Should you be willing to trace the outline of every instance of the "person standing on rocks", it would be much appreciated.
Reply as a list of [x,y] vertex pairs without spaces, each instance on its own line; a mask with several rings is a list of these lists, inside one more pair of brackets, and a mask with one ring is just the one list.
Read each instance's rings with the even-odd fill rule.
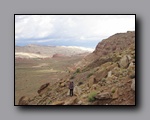
[[70,96],[73,96],[73,94],[74,82],[72,81],[70,81],[69,86],[70,92]]

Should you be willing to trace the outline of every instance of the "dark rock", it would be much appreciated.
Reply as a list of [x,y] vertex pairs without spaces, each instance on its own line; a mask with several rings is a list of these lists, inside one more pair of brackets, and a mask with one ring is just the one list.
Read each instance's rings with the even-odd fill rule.
[[30,98],[26,97],[27,96],[22,96],[19,101],[18,105],[28,105],[29,103]]
[[49,83],[45,83],[47,84],[43,84],[37,92],[38,92],[39,95],[45,88],[46,88],[51,84]]

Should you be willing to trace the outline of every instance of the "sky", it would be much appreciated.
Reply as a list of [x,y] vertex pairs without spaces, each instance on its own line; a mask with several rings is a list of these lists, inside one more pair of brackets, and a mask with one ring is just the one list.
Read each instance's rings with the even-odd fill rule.
[[90,48],[95,48],[98,43],[114,34],[119,33],[130,31],[134,31],[135,29],[135,16],[133,15],[15,15],[15,45],[22,46],[32,44],[44,45],[55,46],[76,46]]

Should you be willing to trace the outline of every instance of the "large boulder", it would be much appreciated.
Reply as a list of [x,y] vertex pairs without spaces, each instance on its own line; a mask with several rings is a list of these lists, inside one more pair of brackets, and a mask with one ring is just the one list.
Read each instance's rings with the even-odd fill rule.
[[80,95],[81,93],[82,92],[80,87],[76,86],[74,88],[74,94],[76,95]]
[[131,89],[134,91],[135,91],[135,79],[132,79]]
[[63,105],[64,103],[64,101],[56,101],[51,104],[53,105]]
[[109,71],[107,77],[111,77],[112,73],[112,71]]
[[19,101],[18,105],[28,105],[29,103],[30,98],[26,97],[27,96],[22,96]]
[[39,89],[37,92],[39,93],[37,94],[42,94],[45,89],[51,84],[49,83],[45,83],[47,84],[43,84]]
[[108,92],[103,92],[105,93],[100,93],[95,96],[95,99],[100,100],[105,100],[113,98],[112,97],[110,93]]
[[129,60],[128,55],[127,57],[126,55],[122,57],[119,63],[120,67],[123,68],[127,68],[129,65]]
[[66,86],[65,83],[61,83],[60,86],[61,87],[65,87]]

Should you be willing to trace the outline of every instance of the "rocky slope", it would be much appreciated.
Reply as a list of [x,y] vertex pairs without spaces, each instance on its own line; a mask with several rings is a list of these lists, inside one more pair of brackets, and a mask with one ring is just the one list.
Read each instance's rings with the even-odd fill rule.
[[[87,56],[81,61],[75,65],[75,71],[69,71],[68,75],[60,79],[58,82],[53,85],[50,83],[46,83],[41,86],[37,91],[37,95],[30,98],[26,97],[28,96],[23,96],[20,100],[18,104],[21,105],[135,105],[135,32],[120,33],[116,34],[104,40],[98,44],[94,52]],[[68,84],[70,80],[73,80],[75,84],[74,93],[74,97],[69,97]]]

